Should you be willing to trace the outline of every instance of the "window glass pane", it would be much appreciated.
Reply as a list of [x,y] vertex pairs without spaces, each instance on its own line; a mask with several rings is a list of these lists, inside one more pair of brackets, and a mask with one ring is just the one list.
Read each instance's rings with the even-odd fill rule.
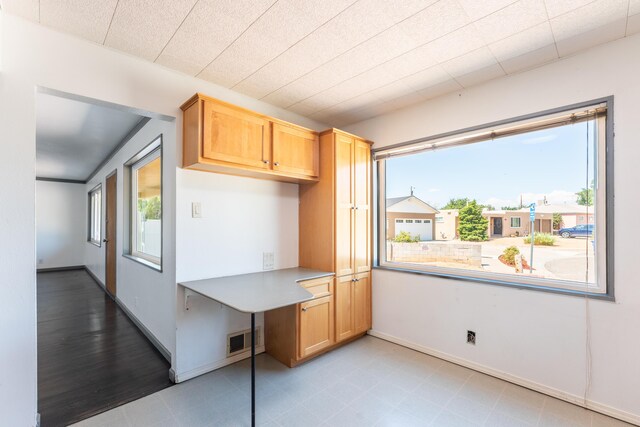
[[[545,283],[551,281],[561,286],[594,286],[596,279],[595,249],[596,197],[597,146],[606,142],[596,140],[596,119],[553,128],[536,130],[525,133],[465,145],[451,146],[382,160],[385,164],[384,184],[387,216],[393,218],[411,213],[430,218],[421,222],[389,222],[382,232],[386,241],[384,262],[405,264],[407,269],[415,267],[435,271],[446,268],[448,273],[481,276],[488,274],[498,276],[503,280],[518,282],[523,279]],[[535,205],[534,221],[530,221],[530,208]],[[530,239],[534,232],[533,261]]]
[[100,244],[101,238],[101,190],[100,188],[93,190],[89,193],[89,218],[90,222],[89,227],[89,236],[88,238],[91,242]]
[[161,183],[161,161],[160,156],[138,168],[134,168],[133,173],[135,174],[134,181],[137,185],[134,190],[135,198],[135,221],[134,226],[136,235],[134,240],[135,244],[134,251],[154,257],[161,258],[161,224],[162,218]]

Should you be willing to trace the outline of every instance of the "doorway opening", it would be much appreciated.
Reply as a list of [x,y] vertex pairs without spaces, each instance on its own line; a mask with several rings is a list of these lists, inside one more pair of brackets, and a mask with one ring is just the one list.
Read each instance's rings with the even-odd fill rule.
[[[37,294],[38,408],[42,427],[68,425],[173,385],[169,374],[171,357],[166,340],[159,340],[157,330],[151,329],[146,307],[156,304],[155,296],[136,285],[147,282],[157,284],[155,292],[171,294],[175,285],[175,270],[167,270],[131,271],[137,268],[122,263],[131,262],[127,257],[128,232],[125,197],[128,191],[125,164],[131,155],[160,135],[176,135],[174,118],[40,87],[36,97],[36,182]],[[175,303],[166,303],[166,316],[172,316]]]

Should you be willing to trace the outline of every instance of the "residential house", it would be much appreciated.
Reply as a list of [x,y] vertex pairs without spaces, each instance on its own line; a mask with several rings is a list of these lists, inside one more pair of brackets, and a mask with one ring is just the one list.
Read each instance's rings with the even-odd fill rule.
[[436,215],[440,212],[427,203],[412,194],[408,196],[392,198],[386,198],[387,236],[394,237],[403,232],[408,232],[412,237],[417,238],[421,241],[428,241],[433,240],[436,235]]

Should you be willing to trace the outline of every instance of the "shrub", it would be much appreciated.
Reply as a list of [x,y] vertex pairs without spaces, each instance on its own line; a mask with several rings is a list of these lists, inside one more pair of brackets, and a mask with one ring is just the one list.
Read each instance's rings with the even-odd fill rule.
[[503,256],[504,262],[508,264],[509,265],[515,265],[515,259],[516,255],[520,254],[520,253],[519,249],[515,246],[511,246],[506,248],[503,252]]
[[[534,241],[534,245],[554,246],[555,242],[555,238],[552,234],[546,233],[535,233]],[[524,244],[531,244],[531,237],[530,235],[524,238]]]
[[477,204],[475,200],[468,203],[468,205],[459,210],[459,236],[462,241],[484,241],[488,240],[487,230],[488,224],[488,219],[482,216],[482,206]]
[[397,234],[393,240],[394,242],[403,243],[409,243],[418,242],[419,240],[419,236],[413,237],[412,237],[410,233],[405,231],[401,231],[401,232]]

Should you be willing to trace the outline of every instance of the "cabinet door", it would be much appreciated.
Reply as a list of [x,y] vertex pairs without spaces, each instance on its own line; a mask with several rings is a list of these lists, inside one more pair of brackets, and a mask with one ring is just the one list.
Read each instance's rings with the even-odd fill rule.
[[353,310],[354,334],[356,334],[364,332],[371,328],[371,288],[370,273],[364,273],[355,276],[355,280],[353,283]]
[[317,134],[311,131],[275,123],[273,123],[272,145],[273,147],[273,170],[282,172],[311,177],[319,177],[319,140]]
[[300,324],[299,337],[299,357],[303,358],[330,346],[334,343],[334,309],[331,295],[303,303],[299,305],[300,309],[299,326]]
[[337,276],[354,273],[353,259],[353,229],[354,213],[353,176],[354,152],[353,148],[354,142],[353,138],[337,134],[335,136],[335,196],[336,200],[335,223],[335,271]]
[[371,267],[371,253],[370,249],[371,231],[371,191],[370,187],[371,175],[370,145],[366,142],[361,140],[355,140],[354,147],[354,203],[355,207],[354,230],[354,272],[358,273],[370,271]]
[[208,159],[263,169],[270,169],[270,122],[259,116],[210,101],[204,100],[203,136],[202,147],[202,157]]
[[350,275],[336,278],[335,296],[336,312],[336,341],[341,341],[354,335],[352,309],[353,305],[353,282],[354,277]]

